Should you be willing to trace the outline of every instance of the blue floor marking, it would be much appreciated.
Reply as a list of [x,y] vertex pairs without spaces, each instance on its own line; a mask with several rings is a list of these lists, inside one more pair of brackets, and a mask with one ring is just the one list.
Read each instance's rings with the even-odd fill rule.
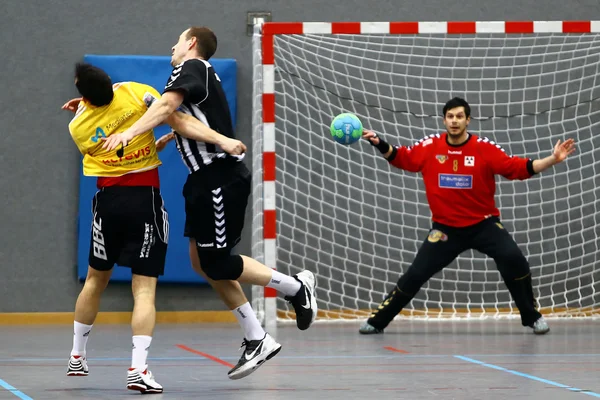
[[585,390],[568,386],[560,383],[545,379],[532,375],[520,372],[484,362],[464,356],[456,355],[454,357],[462,360],[468,362],[480,365],[489,368],[519,376],[536,381],[568,390],[570,391],[588,395],[594,397],[600,398],[600,394],[595,392]]

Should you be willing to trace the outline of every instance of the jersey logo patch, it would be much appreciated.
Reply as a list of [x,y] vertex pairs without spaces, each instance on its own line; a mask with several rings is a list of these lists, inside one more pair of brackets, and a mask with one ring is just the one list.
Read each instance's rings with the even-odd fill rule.
[[107,137],[105,133],[101,127],[97,127],[96,130],[95,135],[92,137],[91,138],[92,142],[97,143],[100,139],[101,137],[105,138]]
[[143,100],[147,107],[150,107],[152,104],[156,99],[151,93],[147,92],[146,92],[143,97]]
[[473,156],[465,156],[464,161],[464,165],[467,166],[473,167],[475,163],[475,157]]
[[442,164],[449,158],[445,155],[436,155],[436,159],[441,163],[439,164]]
[[447,174],[439,174],[439,188],[462,189],[472,189],[472,175]]
[[441,240],[442,242],[446,242],[448,238],[448,236],[441,231],[436,229],[432,229],[434,230],[431,230],[428,236],[428,241],[432,243],[435,243]]

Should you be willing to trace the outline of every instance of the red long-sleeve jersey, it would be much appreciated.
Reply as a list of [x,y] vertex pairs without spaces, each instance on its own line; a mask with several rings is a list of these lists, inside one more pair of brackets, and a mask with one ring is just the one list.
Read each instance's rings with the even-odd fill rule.
[[475,224],[491,216],[500,216],[494,197],[496,188],[495,175],[500,175],[511,180],[523,180],[531,177],[534,173],[532,160],[508,155],[501,146],[488,139],[471,134],[466,142],[460,145],[452,145],[447,142],[447,133],[428,136],[409,147],[395,145],[395,151],[388,160],[393,166],[412,172],[421,172],[424,182],[433,221],[453,227],[463,227]]

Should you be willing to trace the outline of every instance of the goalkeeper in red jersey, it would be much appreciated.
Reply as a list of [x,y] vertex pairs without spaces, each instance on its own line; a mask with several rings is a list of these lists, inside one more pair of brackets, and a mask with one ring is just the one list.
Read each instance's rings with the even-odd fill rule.
[[520,313],[522,325],[533,328],[535,334],[546,334],[550,329],[535,305],[530,265],[516,243],[501,223],[494,199],[496,174],[511,180],[527,179],[564,160],[576,150],[573,139],[557,142],[551,155],[542,159],[534,160],[507,155],[501,146],[488,139],[471,134],[467,130],[470,119],[470,108],[468,103],[460,98],[453,98],[443,107],[443,116],[446,132],[429,136],[409,147],[389,145],[373,131],[365,130],[362,137],[379,150],[391,165],[404,170],[422,173],[433,222],[431,230],[421,246],[413,262],[381,304],[358,330],[363,334],[380,334],[399,312],[407,305],[430,278],[448,265],[465,250],[474,249],[494,259],[498,269]]

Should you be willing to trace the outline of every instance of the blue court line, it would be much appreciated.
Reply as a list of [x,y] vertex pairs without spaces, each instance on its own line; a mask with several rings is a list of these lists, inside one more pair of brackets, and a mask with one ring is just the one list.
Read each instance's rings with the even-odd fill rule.
[[17,397],[23,400],[33,400],[32,398],[26,395],[9,384],[1,379],[0,380],[0,386],[13,394]]
[[568,390],[574,392],[585,394],[594,397],[600,398],[600,394],[598,393],[581,389],[572,387],[556,382],[531,375],[513,370],[501,367],[496,365],[490,364],[464,356],[456,355],[454,357],[468,362],[476,364],[493,369],[519,376],[536,381]]

